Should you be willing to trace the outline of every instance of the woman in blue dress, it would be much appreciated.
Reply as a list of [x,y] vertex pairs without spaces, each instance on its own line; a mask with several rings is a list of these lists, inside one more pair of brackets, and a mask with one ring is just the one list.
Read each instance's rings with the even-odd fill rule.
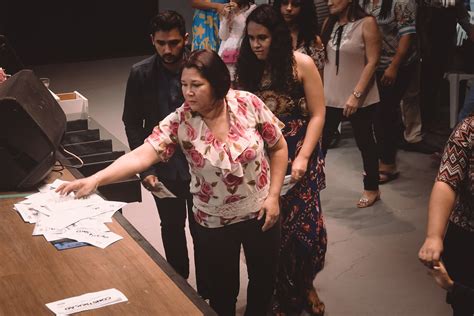
[[220,42],[218,34],[219,28],[219,14],[223,13],[228,2],[228,0],[192,0],[191,5],[195,10],[193,18],[192,33],[193,37],[192,42],[192,50],[205,49],[210,49],[218,52]]

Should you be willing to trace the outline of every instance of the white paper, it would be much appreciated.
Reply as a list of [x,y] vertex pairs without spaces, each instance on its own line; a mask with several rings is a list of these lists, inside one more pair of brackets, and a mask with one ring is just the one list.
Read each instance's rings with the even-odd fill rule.
[[168,189],[162,182],[158,182],[158,183],[153,189],[151,192],[152,192],[152,194],[159,198],[176,198],[176,196],[171,192]]
[[57,315],[64,315],[76,313],[83,311],[95,309],[109,305],[128,301],[127,297],[123,293],[114,288],[105,290],[97,292],[89,293],[53,302],[45,304],[51,311]]
[[35,223],[38,221],[39,213],[38,211],[34,209],[27,205],[18,204],[14,204],[14,208],[21,216],[24,221],[30,223]]
[[291,175],[286,175],[284,179],[280,194],[281,196],[286,194],[296,183],[297,182],[290,182],[291,180]]
[[58,180],[49,185],[45,185],[41,187],[41,192],[29,195],[22,201],[14,205],[14,209],[18,212],[25,222],[36,223],[32,235],[34,236],[43,235],[47,241],[53,241],[67,238],[80,242],[84,242],[98,247],[103,248],[123,238],[122,237],[110,231],[104,222],[112,222],[112,216],[118,210],[124,207],[127,203],[112,201],[107,201],[96,194],[91,195],[86,198],[76,199],[73,193],[66,196],[62,196],[53,191],[64,181]]
[[72,230],[64,233],[66,239],[67,238],[87,243],[103,249],[119,240],[123,239],[123,237],[116,234],[112,232],[98,232],[85,228],[77,228],[79,229]]

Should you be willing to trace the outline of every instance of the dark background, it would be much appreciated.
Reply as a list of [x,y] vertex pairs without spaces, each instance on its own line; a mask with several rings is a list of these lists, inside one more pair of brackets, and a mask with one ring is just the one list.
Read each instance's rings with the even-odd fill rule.
[[0,0],[0,33],[6,36],[10,45],[24,65],[34,65],[86,60],[149,54],[153,51],[148,35],[148,27],[150,19],[158,12],[158,0],[121,1],[101,0],[83,0],[79,1],[57,0],[30,1],[20,0]]

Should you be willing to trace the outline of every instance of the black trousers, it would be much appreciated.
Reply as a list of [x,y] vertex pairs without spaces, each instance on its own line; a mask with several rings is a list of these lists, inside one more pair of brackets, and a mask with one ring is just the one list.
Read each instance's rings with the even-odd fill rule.
[[169,264],[186,280],[189,276],[189,262],[187,244],[185,230],[186,218],[188,213],[190,231],[193,239],[196,279],[198,293],[204,298],[208,297],[205,272],[205,267],[202,263],[202,258],[199,245],[199,241],[196,236],[196,224],[192,210],[193,204],[191,195],[189,191],[189,182],[177,181],[172,181],[160,179],[171,192],[177,196],[177,198],[169,198],[161,199],[154,196],[160,218],[162,239],[166,258]]
[[[379,173],[377,149],[374,137],[373,126],[373,118],[375,109],[379,105],[375,104],[356,110],[358,111],[349,117],[353,130],[356,143],[361,153],[363,162],[363,166],[365,173],[363,183],[364,181],[364,189],[370,191],[378,190]],[[328,148],[334,134],[343,118],[343,110],[340,108],[326,107],[326,117],[323,132],[322,146],[324,157],[326,155]]]
[[454,7],[448,8],[437,8],[426,6],[418,6],[416,24],[418,42],[422,59],[421,76],[421,102],[420,107],[423,127],[433,127],[436,117],[436,112],[440,105],[440,98],[443,85],[443,77],[445,72],[449,70],[455,50],[456,24],[457,23],[456,10]]
[[206,228],[197,224],[197,233],[202,243],[202,253],[205,263],[208,268],[208,277],[210,293],[210,306],[221,316],[235,315],[235,307],[239,291],[240,249],[242,244],[245,253],[249,282],[247,290],[247,304],[245,315],[266,315],[270,308],[276,276],[280,243],[280,222],[276,223],[272,228],[265,232],[261,230],[264,220],[251,219],[219,228]]
[[376,75],[380,98],[380,103],[376,108],[374,122],[374,128],[379,157],[382,162],[386,164],[395,164],[397,148],[399,143],[403,138],[403,125],[401,115],[400,102],[409,86],[411,80],[416,73],[417,62],[412,64],[400,67],[395,82],[389,86],[382,85],[381,80],[384,71],[377,71]]
[[[444,242],[444,249],[442,257],[449,275],[454,281],[474,289],[474,233],[469,232],[452,223],[449,223]],[[474,314],[474,310],[472,310],[472,304],[468,304],[454,300],[450,296],[450,292],[447,295],[447,302],[451,304],[454,316],[471,316]]]

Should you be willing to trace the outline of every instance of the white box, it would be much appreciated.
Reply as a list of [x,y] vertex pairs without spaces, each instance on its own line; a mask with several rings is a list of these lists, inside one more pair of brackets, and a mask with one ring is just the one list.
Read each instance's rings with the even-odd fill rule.
[[59,93],[57,95],[60,99],[58,102],[61,107],[66,115],[68,120],[77,119],[84,119],[88,118],[88,99],[86,98],[78,92],[74,91],[75,92]]

